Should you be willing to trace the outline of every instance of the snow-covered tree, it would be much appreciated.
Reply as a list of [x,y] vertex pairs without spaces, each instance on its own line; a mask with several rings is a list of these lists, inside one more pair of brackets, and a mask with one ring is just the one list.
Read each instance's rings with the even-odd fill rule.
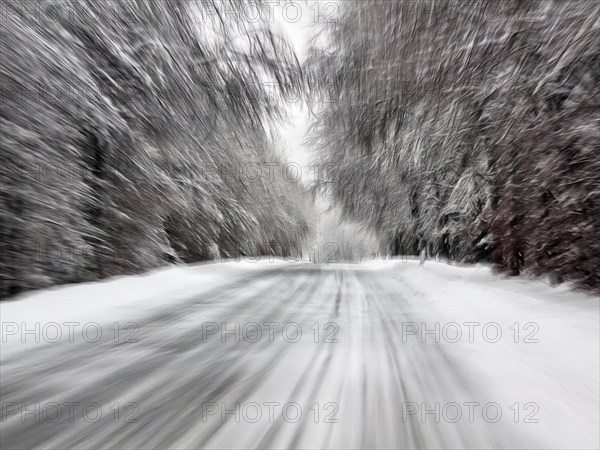
[[393,1],[341,2],[338,22],[326,25],[316,39],[307,65],[312,96],[318,96],[325,90],[333,93],[333,102],[317,110],[311,141],[320,149],[323,164],[337,181],[327,184],[347,217],[367,225],[379,235],[391,254],[435,255],[461,261],[491,260],[500,273],[544,275],[573,281],[577,287],[599,290],[600,282],[600,147],[599,26],[600,4],[592,0],[554,1],[437,0]]
[[[239,1],[201,2],[155,0],[50,2],[26,1],[2,2],[0,79],[2,86],[0,232],[0,294],[13,294],[21,290],[140,271],[172,261],[195,261],[228,256],[247,242],[260,242],[251,251],[285,252],[289,241],[301,240],[308,231],[307,205],[302,188],[279,177],[271,180],[265,174],[257,182],[245,175],[247,165],[264,166],[279,161],[269,130],[283,117],[282,99],[301,88],[301,72],[290,45],[272,30],[266,13],[261,22],[241,20],[232,12],[249,6]],[[277,251],[262,242],[278,241]]]

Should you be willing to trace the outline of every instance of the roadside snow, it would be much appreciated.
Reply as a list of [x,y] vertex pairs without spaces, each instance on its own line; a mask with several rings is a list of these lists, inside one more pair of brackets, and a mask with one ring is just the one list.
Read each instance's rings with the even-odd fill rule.
[[[407,329],[402,323],[403,338],[422,345],[422,355],[428,355],[427,346],[440,346],[453,363],[439,369],[460,372],[469,386],[468,393],[479,392],[478,397],[460,398],[459,390],[446,392],[452,401],[496,402],[501,405],[503,413],[512,419],[515,413],[510,407],[518,403],[518,423],[514,425],[517,432],[541,438],[544,448],[599,448],[600,400],[600,303],[597,297],[570,291],[567,285],[553,288],[542,282],[516,278],[504,279],[493,276],[487,266],[457,266],[433,262],[420,265],[418,259],[373,261],[358,266],[349,264],[327,265],[328,270],[348,269],[376,272],[385,292],[397,293],[398,311],[390,311],[390,320],[401,320],[402,314],[414,321]],[[23,344],[21,333],[5,333],[5,325],[12,324],[30,330],[51,322],[99,323],[104,327],[116,322],[122,325],[194,296],[235,283],[261,271],[294,266],[290,262],[266,259],[258,262],[231,262],[167,268],[139,276],[129,276],[92,283],[64,286],[20,296],[12,301],[0,303],[0,314],[3,329],[0,359],[45,343],[35,343],[30,337]],[[456,325],[463,335],[456,341]],[[523,423],[528,416],[538,422]],[[496,339],[498,329],[502,334]]]
[[[0,360],[21,351],[48,343],[41,339],[37,343],[33,333],[22,340],[22,330],[35,330],[36,326],[41,329],[34,333],[40,335],[44,326],[53,322],[59,324],[62,330],[70,330],[63,324],[71,322],[78,322],[78,332],[84,324],[95,323],[102,325],[118,322],[121,326],[130,321],[138,320],[154,310],[203,293],[227,283],[234,282],[257,271],[266,270],[293,264],[282,260],[266,258],[257,262],[233,261],[184,266],[175,266],[159,269],[142,275],[117,277],[95,282],[59,286],[18,296],[8,301],[0,302],[0,316],[2,328]],[[17,332],[13,333],[16,325]]]
[[[381,273],[402,292],[402,296],[423,320],[417,327],[417,333],[414,337],[410,328],[406,327],[406,339],[418,339],[422,346],[439,345],[434,342],[436,334],[440,337],[440,344],[459,364],[459,370],[468,375],[470,382],[491,396],[483,400],[503,404],[503,412],[513,418],[514,413],[506,407],[519,401],[519,427],[526,433],[543,436],[549,448],[600,448],[600,298],[571,291],[568,284],[553,288],[543,282],[516,278],[500,278],[493,275],[488,266],[455,266],[430,261],[421,266],[417,260],[373,262],[365,267]],[[459,324],[463,335],[456,343],[456,325],[448,326],[444,337],[444,326],[452,322]],[[539,423],[524,423],[524,419],[538,407],[540,411],[532,415]],[[434,331],[437,322],[440,332],[424,335],[425,329]],[[473,331],[473,343],[469,338],[469,326]],[[495,343],[498,328],[503,335]],[[466,321],[480,324],[467,326]],[[484,337],[483,329],[487,324],[487,332]],[[536,404],[523,408],[529,402]]]

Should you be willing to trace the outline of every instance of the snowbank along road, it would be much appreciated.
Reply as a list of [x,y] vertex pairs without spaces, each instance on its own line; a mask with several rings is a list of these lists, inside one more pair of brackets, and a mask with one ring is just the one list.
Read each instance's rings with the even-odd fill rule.
[[[598,299],[561,289],[553,290],[538,282],[493,279],[486,267],[466,268],[398,261],[364,265],[264,264],[240,266],[232,263],[179,269],[186,276],[168,278],[164,272],[40,293],[2,305],[3,349],[1,372],[2,416],[2,448],[317,448],[598,448]],[[159,298],[149,292],[133,300],[112,314],[102,310],[102,297],[115,285],[153,284],[161,284]],[[69,299],[33,317],[21,317],[51,295]],[[70,312],[76,302],[90,302],[91,317]]]

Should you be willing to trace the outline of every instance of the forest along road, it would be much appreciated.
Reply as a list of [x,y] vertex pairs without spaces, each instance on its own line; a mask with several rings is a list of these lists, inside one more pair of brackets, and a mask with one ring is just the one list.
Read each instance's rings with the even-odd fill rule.
[[534,406],[517,406],[522,416],[515,422],[515,401],[528,402],[528,398],[493,397],[507,388],[501,380],[480,379],[449,345],[414,338],[411,327],[425,320],[435,326],[422,310],[419,296],[388,276],[356,266],[323,266],[306,264],[274,268],[247,276],[207,293],[165,306],[122,331],[117,340],[114,333],[106,333],[96,342],[61,342],[31,349],[3,360],[1,370],[2,419],[1,426],[1,448],[287,448],[527,448],[550,447],[543,424],[523,421],[523,416],[544,417]]

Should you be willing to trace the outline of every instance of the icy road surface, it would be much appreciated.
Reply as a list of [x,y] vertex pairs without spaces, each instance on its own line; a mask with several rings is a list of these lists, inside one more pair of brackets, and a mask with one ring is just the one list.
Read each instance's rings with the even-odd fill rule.
[[277,263],[208,265],[47,291],[2,304],[1,448],[548,448],[599,448],[599,299],[548,287],[541,282],[493,279],[486,267],[468,268],[394,261],[359,266]]

